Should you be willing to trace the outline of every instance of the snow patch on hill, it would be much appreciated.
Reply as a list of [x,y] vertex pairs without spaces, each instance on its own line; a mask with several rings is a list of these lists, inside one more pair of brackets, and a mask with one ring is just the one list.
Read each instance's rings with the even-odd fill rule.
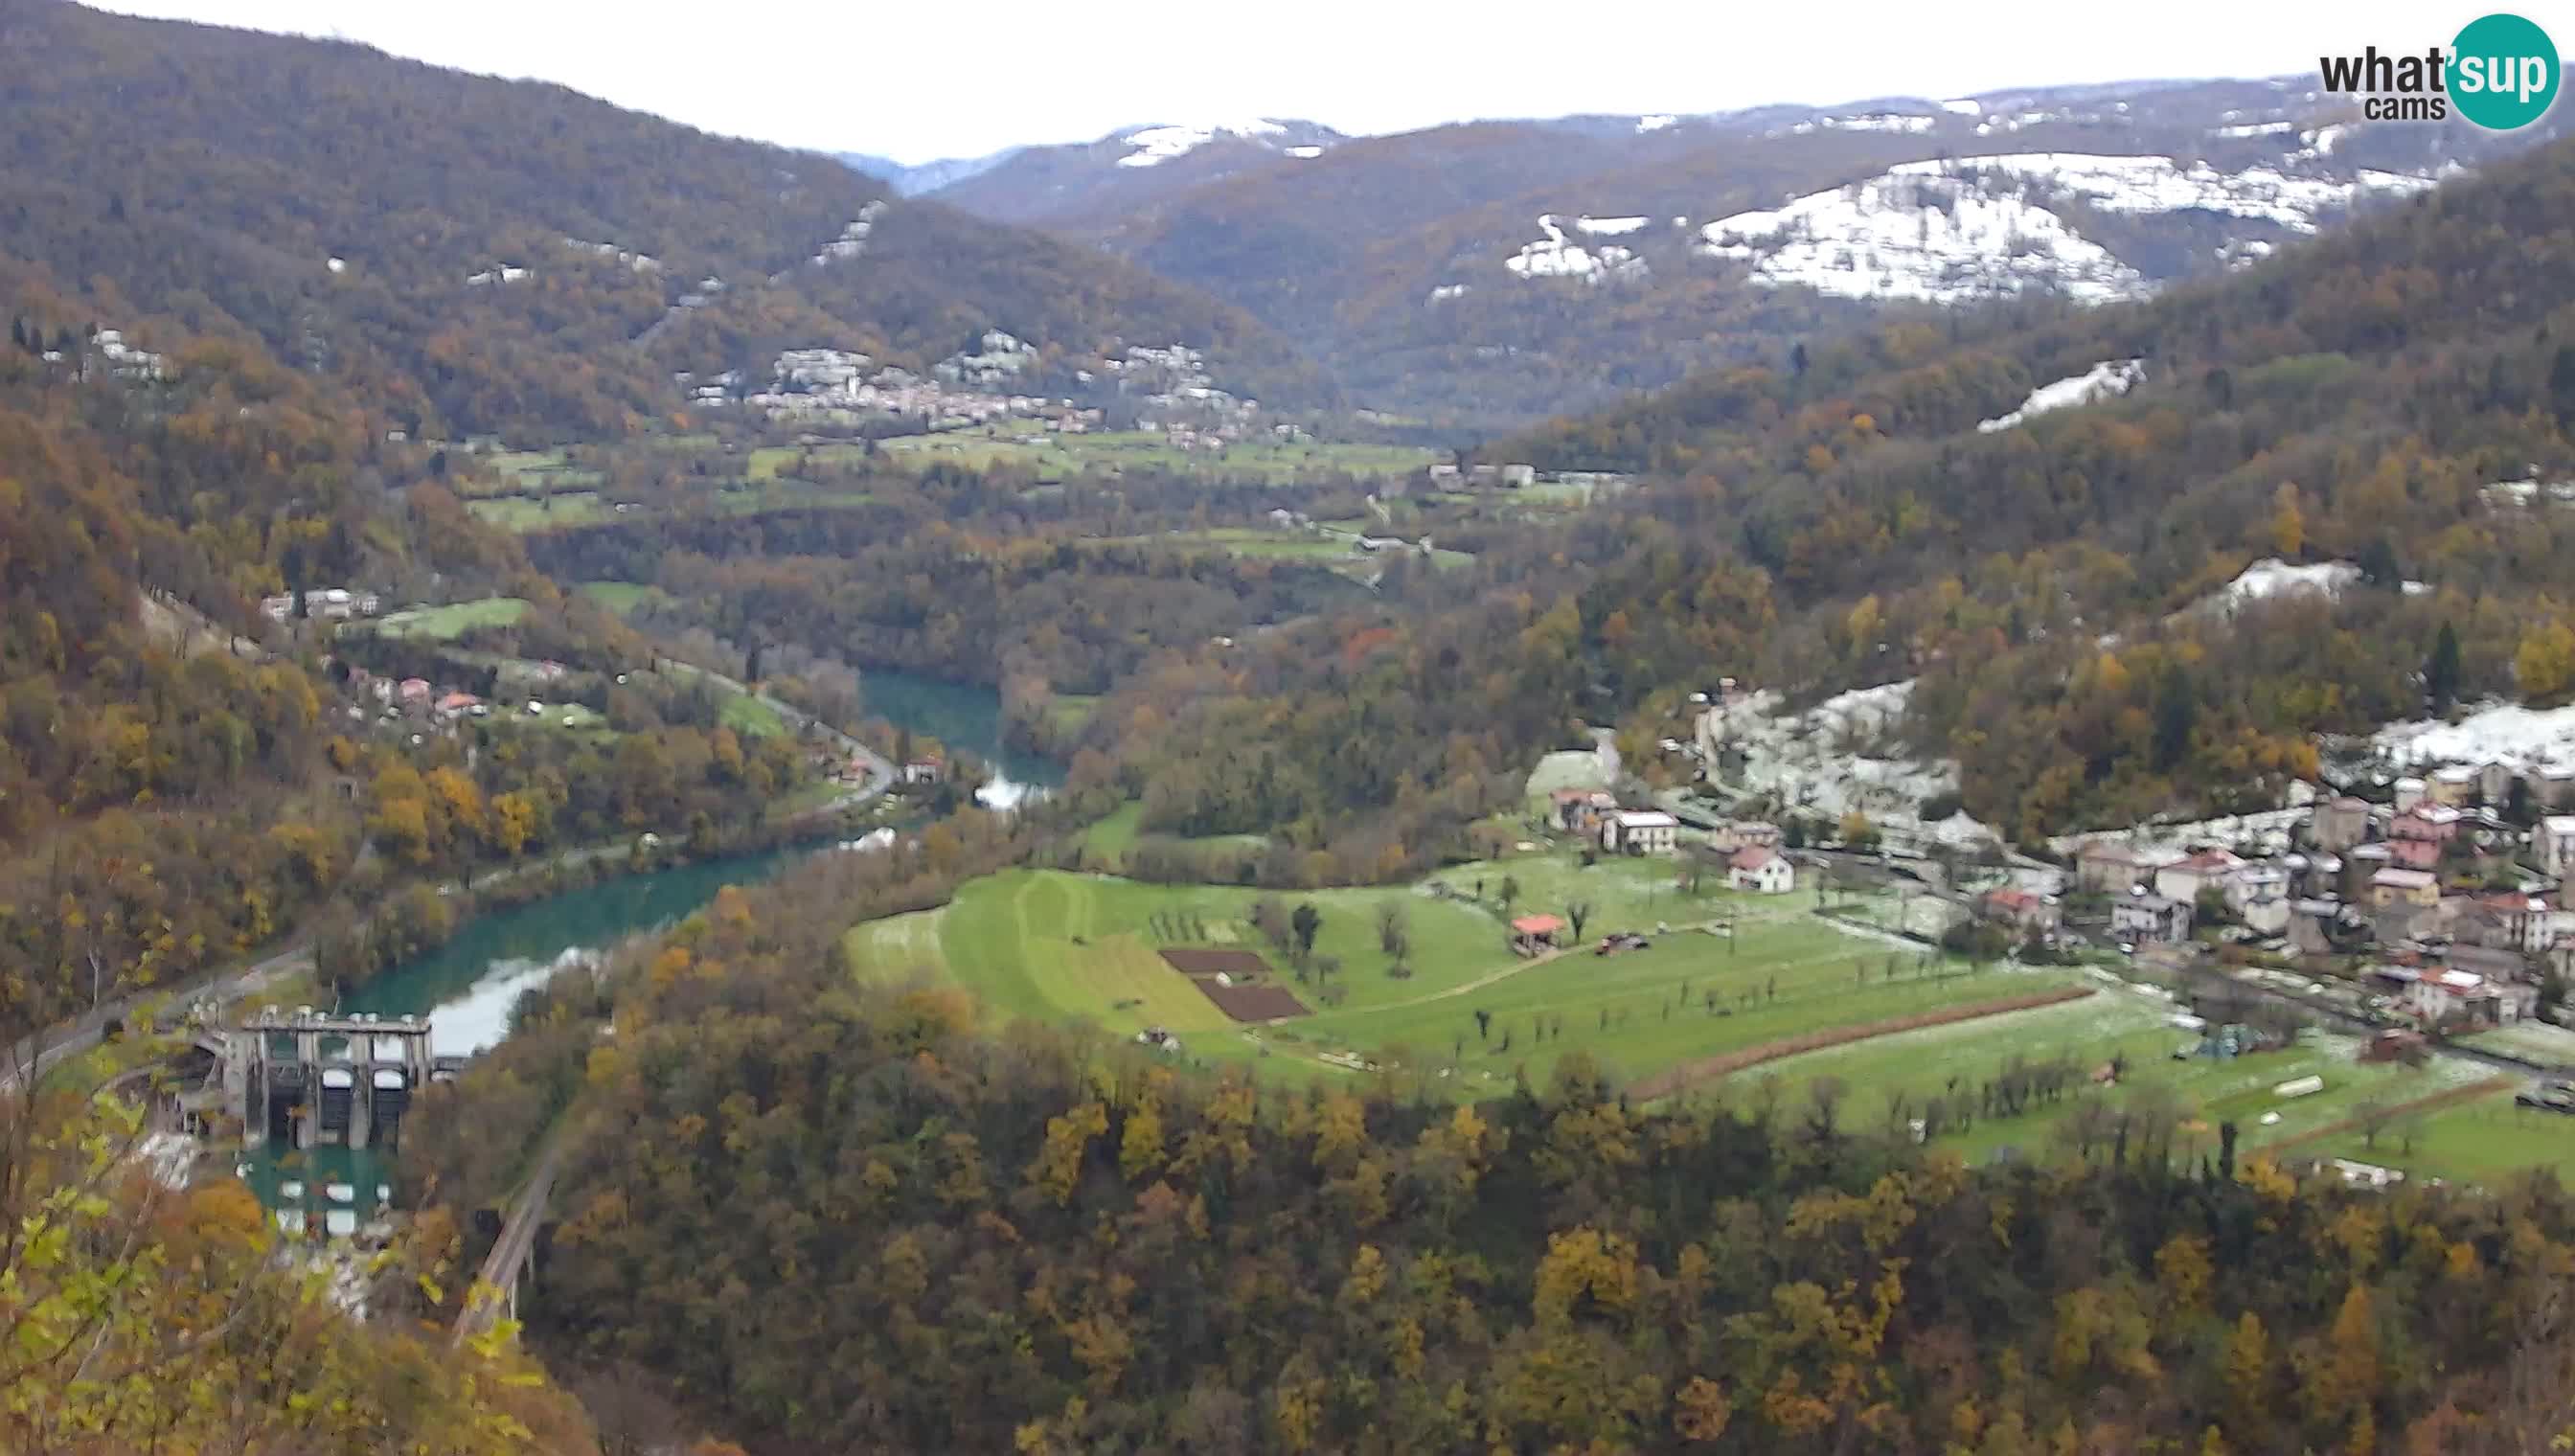
[[1223,136],[1250,138],[1282,134],[1288,129],[1275,121],[1256,118],[1243,121],[1199,126],[1163,125],[1141,128],[1124,134],[1117,140],[1136,149],[1117,161],[1120,167],[1138,168],[1155,166],[1184,155]]
[[1646,224],[1647,219],[1641,216],[1631,217],[1597,218],[1585,216],[1576,219],[1574,225],[1577,230],[1587,235],[1598,236],[1619,236],[1637,231]]
[[2164,156],[2025,153],[1907,162],[1869,179],[1794,199],[1779,208],[1740,213],[1703,227],[1701,253],[1754,261],[1753,281],[1770,286],[1802,285],[1833,296],[1951,302],[2050,288],[2080,302],[2097,303],[2141,293],[2150,286],[2138,271],[2069,225],[2053,206],[2070,199],[2098,211],[2136,216],[2193,211],[2243,218],[2302,233],[2316,231],[2321,217],[2371,194],[2405,195],[2434,185],[2433,178],[2364,170],[2348,181],[2290,174],[2270,165],[2229,172]]
[[1984,113],[1982,104],[1976,100],[1965,98],[1942,100],[1937,103],[1942,110],[1952,114],[1966,116],[1980,116]]
[[1892,170],[1896,175],[1961,176],[1996,173],[2078,197],[2096,209],[2132,215],[2201,210],[2272,222],[2296,232],[2315,232],[2321,213],[2350,206],[2360,195],[2376,190],[2402,194],[2433,187],[2435,179],[2364,170],[2354,182],[2291,176],[2272,166],[2257,166],[2227,174],[2203,162],[2184,166],[2170,157],[2055,153],[2023,153],[1949,160],[1934,159],[1901,164]]
[[1932,825],[1922,822],[1918,810],[1925,799],[1957,790],[1957,766],[1953,760],[1881,756],[1870,751],[1891,738],[1904,714],[1914,683],[1909,680],[1836,695],[1799,714],[1782,714],[1779,696],[1767,690],[1704,711],[1694,728],[1697,743],[1712,763],[1727,749],[1742,755],[1741,773],[1726,776],[1749,791],[1773,793],[1786,804],[1831,817],[1857,808],[1879,824],[1957,843],[1991,836],[1984,826],[1961,814]]
[[1822,117],[1813,121],[1796,123],[1787,130],[1793,135],[1809,134],[1819,129],[1870,132],[1917,133],[1928,131],[1936,124],[1937,118],[1926,115],[1900,114],[1868,114],[1851,117]]
[[2263,559],[2246,568],[2236,579],[2200,605],[2215,611],[2232,611],[2248,604],[2287,594],[2314,593],[2335,597],[2360,578],[2359,568],[2351,563],[2334,562],[2293,567],[2277,559]]
[[1701,253],[1754,260],[1753,281],[1766,286],[1806,286],[1828,295],[1855,298],[1907,298],[1946,303],[2051,288],[2083,302],[2104,302],[2142,291],[2144,278],[2101,246],[2078,235],[2053,211],[2015,195],[1993,195],[1950,179],[1887,174],[1835,190],[1803,196],[1778,209],[1738,213],[1702,227]]
[[1537,224],[1545,236],[1541,241],[1524,245],[1516,255],[1504,261],[1505,268],[1515,276],[1532,279],[1555,277],[1578,278],[1591,283],[1642,276],[1647,266],[1627,248],[1613,245],[1589,249],[1568,240],[1557,216],[1541,214]]
[[1981,433],[1993,433],[2016,427],[2030,417],[2056,410],[2089,404],[2101,399],[2122,395],[2143,378],[2142,359],[2098,363],[2084,374],[2060,380],[2033,390],[2019,407],[2006,415],[1979,422],[1976,428]]
[[1678,117],[1670,114],[1656,114],[1639,117],[1635,124],[1635,129],[1638,134],[1650,133],[1671,127],[1678,121]]
[[2496,704],[2480,709],[2454,724],[2433,720],[2389,725],[2373,736],[2372,744],[2392,761],[2402,763],[2483,762],[2500,758],[2533,766],[2575,765],[2575,706],[2540,711],[2513,704]]
[[2215,130],[2214,135],[2224,138],[2239,139],[2286,133],[2295,127],[2295,122],[2283,120],[2270,122],[2239,124],[2220,127]]

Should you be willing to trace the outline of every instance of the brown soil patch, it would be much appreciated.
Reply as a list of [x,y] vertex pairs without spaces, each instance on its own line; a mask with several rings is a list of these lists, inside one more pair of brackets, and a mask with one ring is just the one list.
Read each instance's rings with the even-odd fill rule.
[[1166,947],[1157,952],[1167,963],[1185,974],[1197,977],[1226,973],[1237,978],[1267,974],[1269,966],[1259,954],[1246,950],[1203,947]]
[[1641,1079],[1628,1089],[1639,1100],[1668,1096],[1690,1085],[1785,1057],[1880,1036],[2066,1002],[2095,994],[2091,987],[2063,987],[2056,990],[1964,1004],[1916,1014],[1808,1033],[1682,1064]]
[[1212,977],[1193,977],[1193,982],[1225,1013],[1239,1021],[1264,1021],[1306,1014],[1307,1010],[1292,993],[1277,985],[1220,984]]

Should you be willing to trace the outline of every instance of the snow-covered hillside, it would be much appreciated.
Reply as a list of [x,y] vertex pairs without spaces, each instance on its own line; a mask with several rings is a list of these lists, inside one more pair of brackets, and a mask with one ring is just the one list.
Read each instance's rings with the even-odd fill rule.
[[1882,756],[1872,750],[1892,741],[1914,686],[1909,680],[1836,695],[1801,714],[1784,714],[1777,694],[1764,690],[1702,712],[1693,728],[1698,748],[1712,763],[1729,753],[1740,755],[1738,772],[1722,775],[1737,787],[1775,795],[1783,805],[1830,817],[1857,809],[1882,827],[1906,836],[1964,845],[1994,839],[1990,829],[1961,812],[1927,824],[1918,812],[1926,799],[1957,791],[1957,765],[1949,759]]
[[1754,281],[1769,286],[1805,286],[1833,296],[1950,302],[2048,289],[2087,303],[2143,293],[2151,282],[2102,243],[2084,236],[2057,211],[2070,205],[2130,217],[2204,213],[2292,233],[2309,233],[2367,196],[2404,196],[2434,185],[2434,178],[2363,169],[2341,178],[2262,164],[2231,172],[2166,156],[2020,153],[1907,162],[1855,183],[1708,223],[1701,230],[1701,253],[1752,261]]
[[1148,168],[1174,160],[1222,138],[1245,140],[1301,159],[1312,159],[1341,137],[1337,134],[1309,123],[1254,118],[1239,121],[1183,125],[1159,124],[1130,129],[1112,136],[1112,142],[1130,149],[1116,161],[1121,168]]
[[2017,427],[2031,417],[2061,409],[2076,407],[2125,393],[2143,377],[2143,360],[2132,359],[2124,361],[2104,361],[2082,375],[2056,381],[2033,390],[2018,408],[2002,416],[1979,422],[1976,428],[1981,433],[1992,433]]
[[[1569,277],[1592,283],[1643,276],[1647,266],[1628,247],[1608,244],[1589,249],[1568,239],[1560,219],[1553,215],[1541,215],[1536,221],[1544,238],[1524,246],[1503,264],[1511,274],[1524,278]],[[1586,235],[1620,236],[1642,227],[1646,220],[1642,217],[1601,219],[1585,217],[1574,220],[1574,228]]]

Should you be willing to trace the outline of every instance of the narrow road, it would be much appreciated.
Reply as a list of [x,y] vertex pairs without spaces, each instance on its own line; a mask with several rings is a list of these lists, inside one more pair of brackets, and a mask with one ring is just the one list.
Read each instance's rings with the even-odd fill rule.
[[454,1326],[453,1344],[459,1347],[489,1331],[508,1306],[508,1294],[532,1252],[534,1239],[549,1210],[551,1191],[570,1138],[567,1129],[559,1127],[540,1154],[536,1165],[506,1217],[501,1234],[477,1274],[475,1284]]
[[133,1022],[149,1004],[159,1002],[192,1002],[206,998],[231,1003],[312,966],[311,948],[300,943],[190,986],[178,986],[112,998],[71,1021],[12,1043],[5,1068],[0,1068],[0,1090],[14,1089],[23,1070],[38,1078],[60,1061],[83,1054],[98,1044],[108,1021]]

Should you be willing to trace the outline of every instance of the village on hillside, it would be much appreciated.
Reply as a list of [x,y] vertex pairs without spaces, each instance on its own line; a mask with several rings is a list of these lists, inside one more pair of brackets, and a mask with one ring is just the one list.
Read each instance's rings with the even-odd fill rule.
[[[2094,964],[2146,982],[2212,976],[2397,1048],[2450,1045],[2538,1074],[2522,1103],[2575,1114],[2575,1013],[2563,993],[2575,973],[2575,721],[2498,707],[2458,725],[2399,728],[2329,754],[2320,782],[2292,784],[2284,808],[2214,819],[2088,831],[2015,851],[1962,812],[1923,817],[1954,789],[1954,765],[1907,759],[1881,746],[1907,685],[1859,691],[1798,716],[1729,680],[1691,697],[1694,736],[1662,739],[1657,750],[1683,764],[1688,787],[1649,789],[1608,744],[1551,755],[1529,785],[1549,827],[1602,854],[1661,855],[1714,870],[1731,887],[1770,893],[1810,890],[1823,910],[1845,891],[1903,907],[1887,931],[1958,952],[1977,936],[2030,964]],[[2176,1012],[2174,1026],[2195,1031],[2197,1018]]]

